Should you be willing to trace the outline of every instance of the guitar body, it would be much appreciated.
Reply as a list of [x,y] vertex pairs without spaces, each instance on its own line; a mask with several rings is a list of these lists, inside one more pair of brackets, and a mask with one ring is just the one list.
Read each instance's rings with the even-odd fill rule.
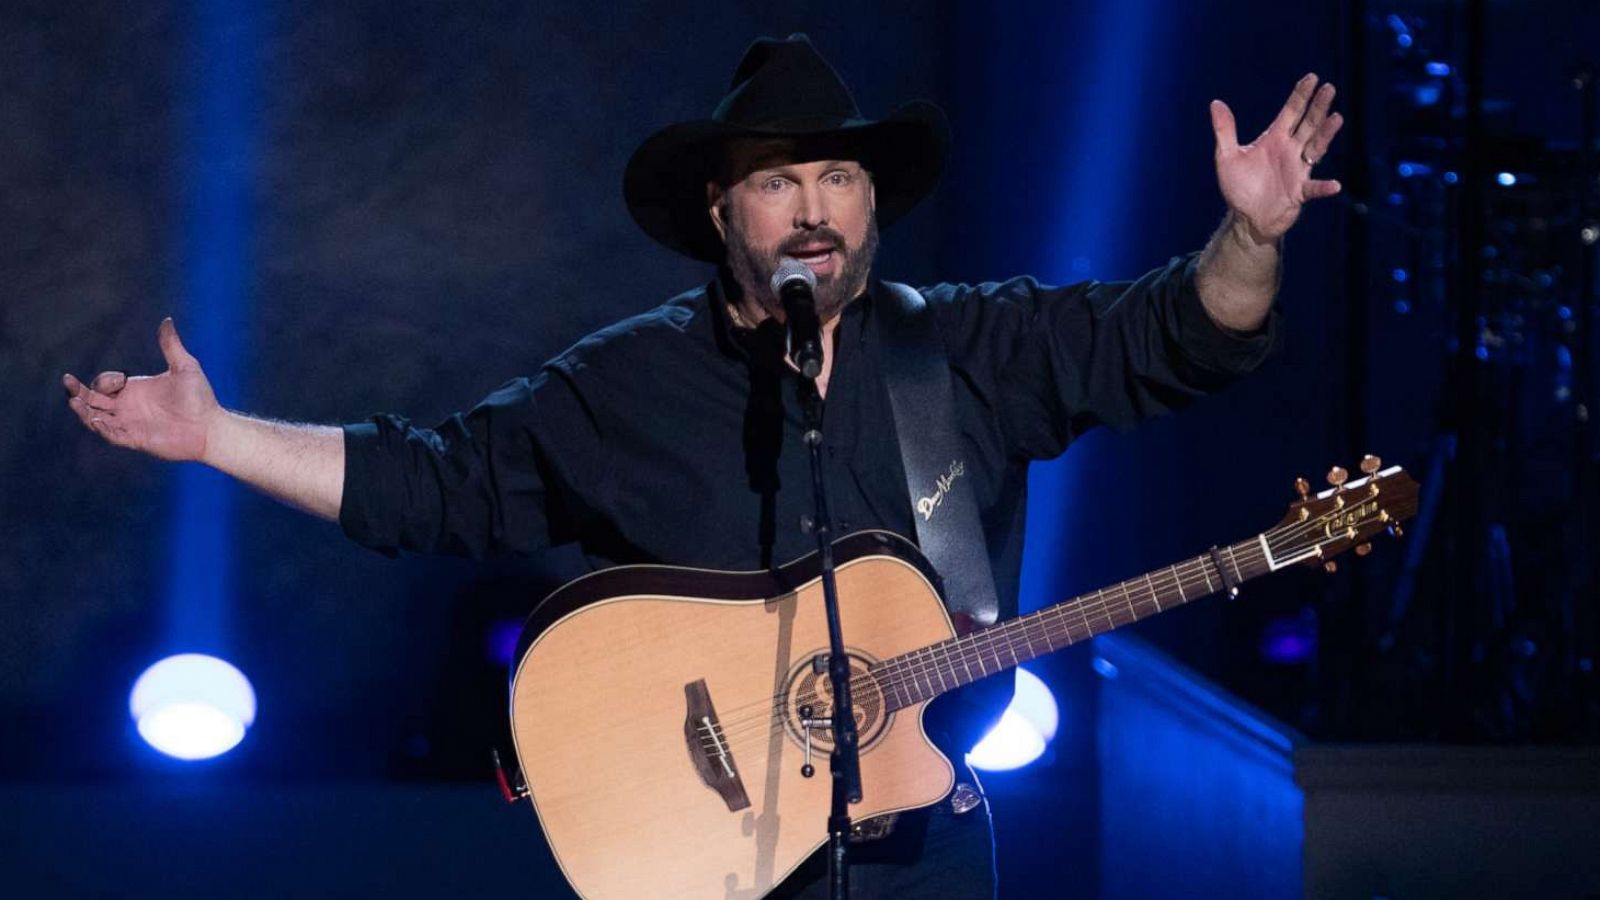
[[[812,663],[827,652],[828,639],[817,557],[813,555],[774,572],[734,573],[652,566],[609,569],[572,582],[542,603],[528,622],[510,694],[515,752],[547,841],[570,884],[583,898],[760,898],[824,843],[831,793],[827,728],[811,728],[813,777],[805,777],[804,706],[822,718],[832,705],[827,676]],[[880,531],[841,538],[834,550],[843,631],[856,675],[872,664],[955,636],[926,561],[904,540]],[[953,787],[954,770],[922,730],[923,702],[892,711],[870,680],[857,677],[853,698],[860,732],[863,801],[850,809],[854,821],[935,803]]]

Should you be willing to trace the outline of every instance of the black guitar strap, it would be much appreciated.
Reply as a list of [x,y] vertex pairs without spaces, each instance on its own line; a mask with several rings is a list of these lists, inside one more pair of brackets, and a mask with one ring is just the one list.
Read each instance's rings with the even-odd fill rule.
[[920,548],[943,579],[945,600],[951,613],[964,613],[979,627],[996,622],[999,609],[985,536],[964,446],[957,428],[948,358],[927,302],[917,291],[903,284],[884,282],[883,303],[877,304],[887,383],[896,432],[904,464]]

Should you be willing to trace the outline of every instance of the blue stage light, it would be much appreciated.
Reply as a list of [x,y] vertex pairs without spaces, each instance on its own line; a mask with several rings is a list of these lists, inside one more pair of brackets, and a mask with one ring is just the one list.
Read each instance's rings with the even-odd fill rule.
[[1053,695],[1039,678],[1020,667],[1016,672],[1015,692],[1012,700],[999,722],[967,755],[967,762],[974,768],[987,771],[1001,771],[1019,768],[1038,759],[1055,735],[1059,724],[1059,712]]
[[1517,178],[1513,173],[1507,172],[1502,172],[1497,174],[1496,179],[1497,183],[1506,187],[1514,186],[1517,182]]
[[513,665],[516,650],[524,622],[519,619],[508,619],[495,622],[489,629],[485,639],[485,652],[490,661],[503,668],[509,668]]
[[1263,631],[1259,648],[1262,657],[1269,662],[1279,664],[1299,664],[1308,661],[1315,655],[1318,644],[1318,621],[1313,611],[1308,608],[1299,614],[1278,616],[1267,623]]
[[218,658],[201,654],[181,654],[165,658],[149,667],[136,681],[129,696],[129,708],[141,737],[155,749],[174,758],[191,761],[210,758],[226,753],[242,741],[256,714],[256,696],[247,678],[235,666]]
[[1433,61],[1426,63],[1425,69],[1428,75],[1438,77],[1448,77],[1451,73],[1451,67],[1448,63]]

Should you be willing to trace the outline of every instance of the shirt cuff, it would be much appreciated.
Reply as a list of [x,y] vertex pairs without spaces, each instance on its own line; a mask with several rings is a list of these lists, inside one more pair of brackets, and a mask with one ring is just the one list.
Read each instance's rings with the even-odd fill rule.
[[1198,265],[1198,254],[1192,254],[1184,268],[1182,282],[1176,301],[1176,319],[1179,345],[1192,362],[1207,370],[1228,374],[1244,374],[1257,368],[1277,347],[1280,331],[1280,315],[1275,302],[1262,326],[1252,331],[1241,331],[1218,325],[1205,309],[1197,291],[1195,276]]
[[376,464],[381,454],[384,437],[376,421],[343,425],[345,466],[339,518],[339,524],[346,536],[356,543],[392,557],[397,556],[396,535],[391,533],[394,517],[385,515],[379,507],[379,498],[391,495],[382,483],[381,468]]

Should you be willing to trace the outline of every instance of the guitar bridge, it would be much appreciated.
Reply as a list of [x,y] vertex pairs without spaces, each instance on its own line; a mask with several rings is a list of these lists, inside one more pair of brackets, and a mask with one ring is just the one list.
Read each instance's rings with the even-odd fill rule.
[[730,812],[748,808],[750,803],[733,758],[731,748],[723,732],[704,679],[684,685],[687,704],[684,732],[691,762],[704,783],[722,797]]

